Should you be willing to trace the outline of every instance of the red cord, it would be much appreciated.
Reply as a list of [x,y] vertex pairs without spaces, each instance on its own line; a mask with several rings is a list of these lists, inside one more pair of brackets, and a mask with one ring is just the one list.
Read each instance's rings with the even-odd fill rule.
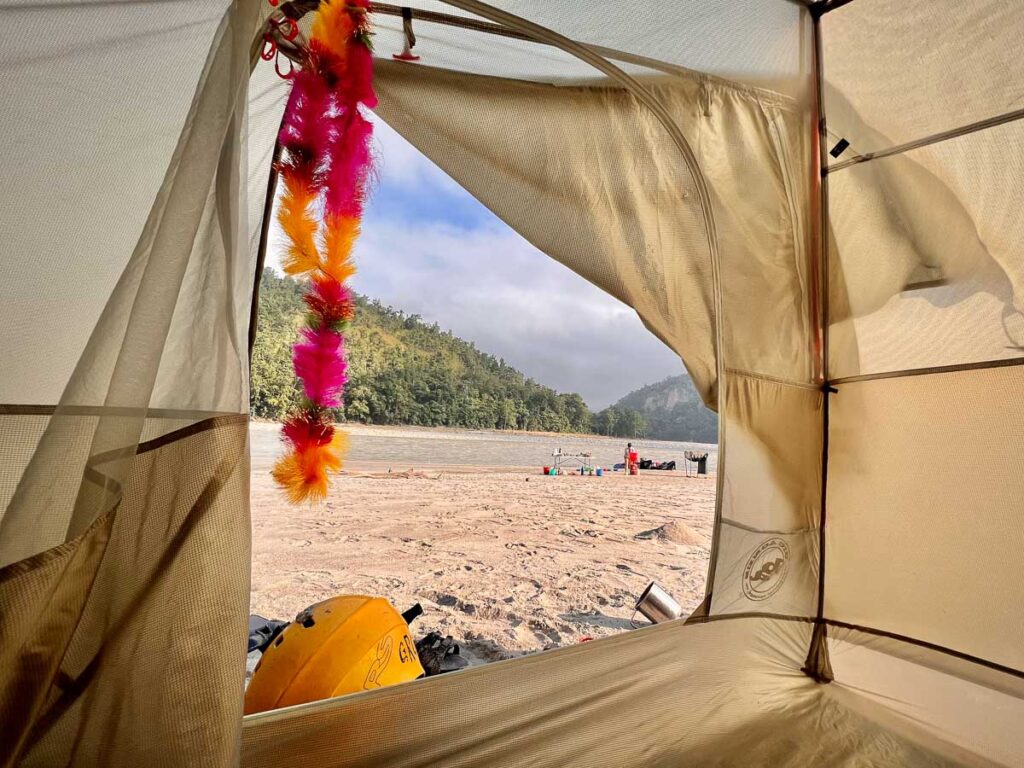
[[268,32],[263,35],[263,47],[260,54],[261,59],[265,61],[269,61],[274,58],[277,51],[277,44]]
[[278,55],[275,59],[275,71],[280,78],[286,80],[290,79],[294,71],[294,65],[289,58],[289,69],[287,73],[283,73],[279,67],[280,55],[278,52]]

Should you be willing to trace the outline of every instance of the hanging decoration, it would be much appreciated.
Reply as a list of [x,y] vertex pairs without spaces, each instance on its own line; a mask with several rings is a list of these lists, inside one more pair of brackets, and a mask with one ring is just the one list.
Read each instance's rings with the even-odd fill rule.
[[361,110],[377,106],[372,84],[372,55],[368,17],[369,0],[323,0],[313,20],[309,42],[301,50],[301,66],[290,72],[291,90],[279,139],[283,153],[277,167],[282,188],[278,220],[288,243],[281,263],[286,274],[306,280],[305,304],[307,312],[299,340],[293,347],[293,369],[302,386],[303,405],[284,422],[282,433],[287,453],[274,466],[273,477],[292,503],[321,500],[327,495],[330,475],[340,470],[347,447],[347,436],[335,426],[331,410],[342,407],[346,376],[345,331],[354,314],[353,295],[345,283],[355,272],[351,251],[359,232],[367,184],[370,178],[372,125]]

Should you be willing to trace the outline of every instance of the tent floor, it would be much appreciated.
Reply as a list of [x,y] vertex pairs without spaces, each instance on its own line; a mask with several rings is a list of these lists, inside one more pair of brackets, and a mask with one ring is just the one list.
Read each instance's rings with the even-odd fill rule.
[[284,755],[320,766],[634,766],[725,765],[762,766],[855,765],[989,765],[993,763],[944,739],[872,697],[839,682],[819,685],[799,671],[810,639],[810,623],[761,617],[745,617],[693,625],[674,622],[598,641],[398,686],[247,717],[243,727],[243,766],[266,765]]

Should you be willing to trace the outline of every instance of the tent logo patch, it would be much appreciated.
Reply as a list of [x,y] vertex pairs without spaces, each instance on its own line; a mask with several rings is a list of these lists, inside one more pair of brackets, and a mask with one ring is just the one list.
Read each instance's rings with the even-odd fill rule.
[[742,588],[745,596],[752,601],[762,601],[771,597],[781,588],[788,572],[789,546],[782,538],[774,537],[763,541],[749,557],[744,569],[742,579]]

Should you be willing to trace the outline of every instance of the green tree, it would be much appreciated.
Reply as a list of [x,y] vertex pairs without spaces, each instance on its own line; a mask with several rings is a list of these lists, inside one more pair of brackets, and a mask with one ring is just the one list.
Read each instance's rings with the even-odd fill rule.
[[[357,315],[346,332],[348,376],[344,406],[336,417],[353,422],[478,428],[587,432],[596,429],[603,434],[617,434],[616,429],[637,429],[636,423],[618,425],[617,418],[595,418],[578,393],[558,393],[528,378],[511,366],[435,325],[363,297],[356,297]],[[301,404],[301,391],[292,373],[291,348],[303,319],[302,284],[267,269],[261,284],[257,334],[252,366],[251,413],[262,418],[281,419]]]

